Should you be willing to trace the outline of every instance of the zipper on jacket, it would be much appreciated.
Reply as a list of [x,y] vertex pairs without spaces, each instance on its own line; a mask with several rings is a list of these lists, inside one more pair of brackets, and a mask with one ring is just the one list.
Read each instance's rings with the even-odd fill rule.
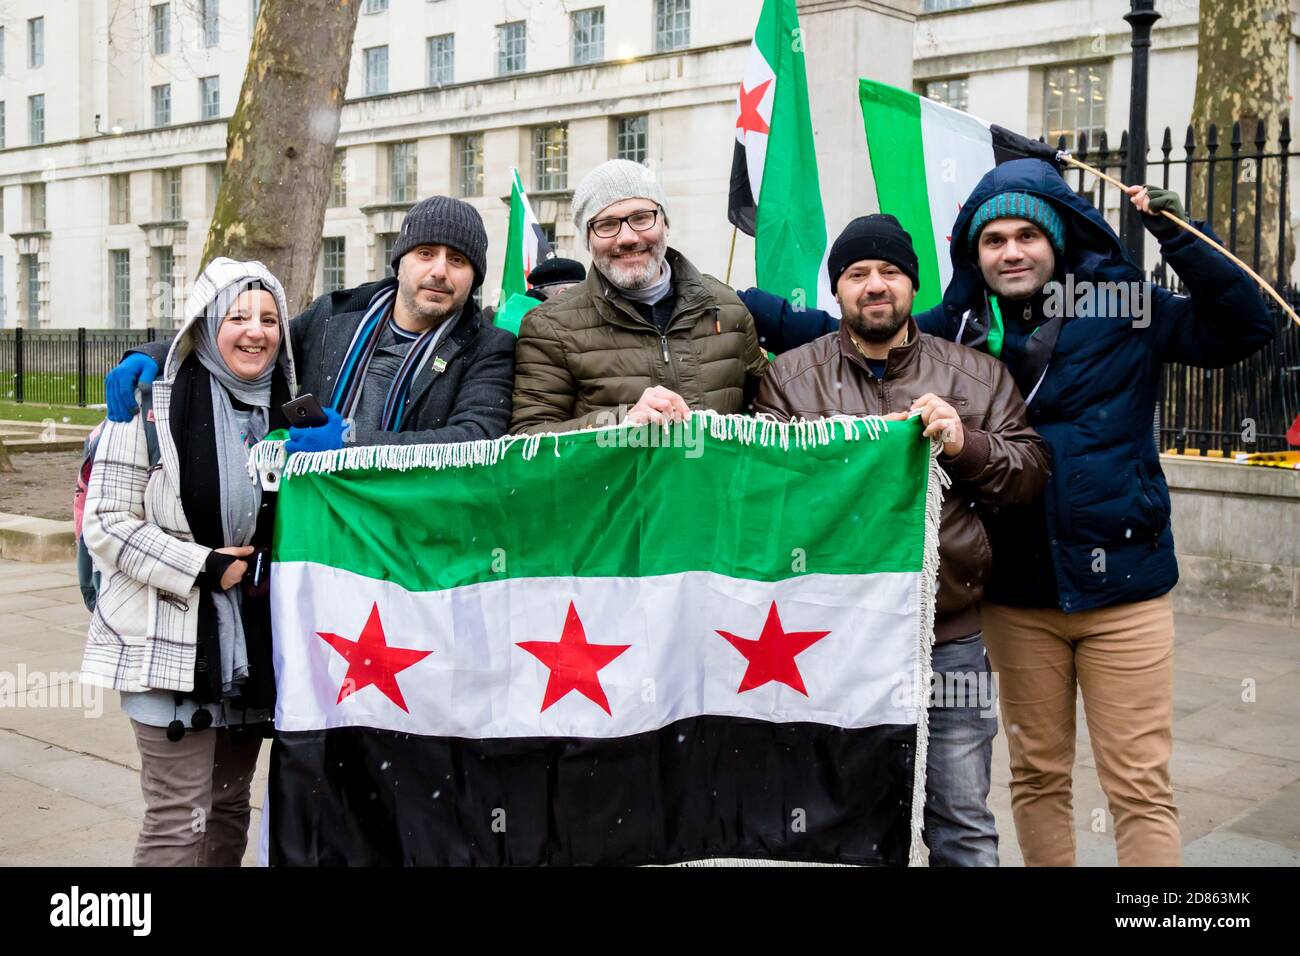
[[668,345],[668,340],[666,332],[660,335],[662,352],[665,363],[671,379],[673,391],[679,391],[680,387],[680,382],[676,370]]
[[159,599],[175,607],[182,612],[189,612],[189,603],[168,593],[160,593]]

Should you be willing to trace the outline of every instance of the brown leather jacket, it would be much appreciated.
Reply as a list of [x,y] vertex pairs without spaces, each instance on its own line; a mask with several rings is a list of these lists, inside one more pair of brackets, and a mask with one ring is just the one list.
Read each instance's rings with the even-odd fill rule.
[[1027,423],[1026,408],[1006,366],[989,355],[920,332],[911,319],[907,343],[890,351],[884,379],[875,378],[842,324],[839,330],[779,356],[760,386],[754,412],[784,420],[821,418],[837,414],[876,415],[908,411],[914,399],[930,392],[948,401],[961,417],[965,439],[961,453],[954,458],[940,457],[940,463],[954,483],[945,495],[941,513],[940,556],[935,633],[939,644],[979,630],[978,607],[991,566],[990,544],[978,512],[983,508],[1031,501],[1041,493],[1050,472],[1047,445]]

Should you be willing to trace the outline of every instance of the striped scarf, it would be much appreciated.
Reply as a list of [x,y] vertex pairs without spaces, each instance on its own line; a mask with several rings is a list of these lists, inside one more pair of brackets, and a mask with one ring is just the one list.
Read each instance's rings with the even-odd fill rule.
[[[397,286],[390,286],[381,290],[373,297],[348,349],[330,403],[344,419],[354,416],[360,398],[368,369],[385,327],[391,316]],[[397,432],[400,428],[411,386],[442,334],[454,320],[453,316],[435,328],[427,330],[415,340],[389,386],[378,428],[382,431]]]

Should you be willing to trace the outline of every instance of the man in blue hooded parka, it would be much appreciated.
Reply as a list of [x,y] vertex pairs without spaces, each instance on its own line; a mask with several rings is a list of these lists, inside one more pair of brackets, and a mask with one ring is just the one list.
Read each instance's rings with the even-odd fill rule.
[[[1076,694],[1081,691],[1098,774],[1111,808],[1120,865],[1177,865],[1181,860],[1179,830],[1168,770],[1172,748],[1173,616],[1169,593],[1177,581],[1169,495],[1152,430],[1162,364],[1169,361],[1207,368],[1226,367],[1256,352],[1272,338],[1275,324],[1254,281],[1217,251],[1157,213],[1164,209],[1185,219],[1176,194],[1151,187],[1130,187],[1128,192],[1187,294],[1149,287],[1098,210],[1070,189],[1053,166],[1036,158],[1000,164],[984,176],[961,209],[951,233],[952,278],[939,305],[915,317],[920,330],[988,352],[1007,364],[1028,406],[1029,422],[1052,451],[1052,476],[1039,501],[982,514],[992,543],[993,567],[982,610],[984,640],[995,671],[1011,759],[1011,792],[1018,839],[1028,865],[1071,865],[1076,861],[1070,778],[1074,761]],[[835,318],[815,310],[797,311],[777,297],[752,289],[742,295],[767,349],[784,352],[835,329]]]

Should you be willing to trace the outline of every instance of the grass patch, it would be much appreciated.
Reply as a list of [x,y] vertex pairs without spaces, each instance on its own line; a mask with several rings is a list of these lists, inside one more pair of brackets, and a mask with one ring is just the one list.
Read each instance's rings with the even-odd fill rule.
[[58,423],[93,425],[103,420],[106,415],[105,409],[83,408],[76,406],[21,403],[0,399],[0,420],[9,420],[41,422],[49,418]]

